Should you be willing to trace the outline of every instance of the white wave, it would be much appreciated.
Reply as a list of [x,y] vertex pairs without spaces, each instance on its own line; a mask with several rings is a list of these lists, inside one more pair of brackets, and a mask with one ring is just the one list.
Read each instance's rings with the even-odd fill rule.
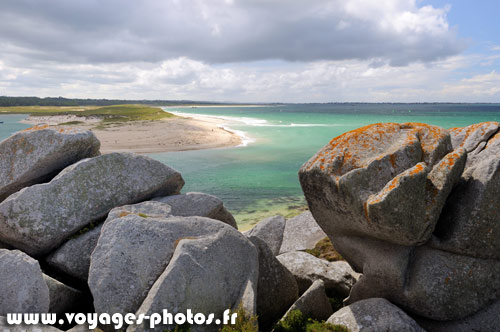
[[[168,112],[176,115],[201,119],[206,118],[235,122],[241,122],[248,125],[252,125],[252,123],[257,123],[268,122],[265,120],[257,119],[242,117],[237,117],[223,116],[213,115],[197,114],[182,112],[168,110]],[[246,132],[240,130],[236,130],[229,127],[225,124],[219,124],[218,127],[225,130],[235,134],[239,136],[241,141],[239,147],[243,147],[255,142],[256,140],[248,135]],[[164,108],[163,110],[167,112]]]

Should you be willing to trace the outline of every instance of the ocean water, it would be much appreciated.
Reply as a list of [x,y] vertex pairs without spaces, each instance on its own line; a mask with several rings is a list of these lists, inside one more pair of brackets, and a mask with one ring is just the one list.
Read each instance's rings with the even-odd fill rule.
[[[247,107],[221,107],[165,108],[165,110],[186,116],[207,115],[222,119],[225,127],[242,135],[245,145],[238,147],[193,151],[151,154],[150,156],[180,171],[186,182],[183,192],[196,191],[209,193],[220,197],[236,218],[242,229],[246,229],[256,222],[268,216],[279,214],[290,216],[298,213],[306,207],[297,175],[300,166],[333,138],[345,132],[368,124],[380,122],[422,122],[441,126],[446,128],[464,126],[482,121],[500,121],[500,104],[304,104],[302,105],[282,105]],[[25,116],[10,116],[0,115],[0,140],[14,132],[28,126],[17,122]]]

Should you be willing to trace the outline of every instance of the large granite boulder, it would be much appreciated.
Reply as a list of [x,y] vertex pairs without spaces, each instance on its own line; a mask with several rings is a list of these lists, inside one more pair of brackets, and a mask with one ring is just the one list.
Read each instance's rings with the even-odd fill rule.
[[[101,223],[64,243],[61,247],[57,249],[48,256],[46,260],[50,266],[69,275],[78,279],[83,282],[87,282],[90,263],[90,258],[93,251],[97,244],[103,224]],[[150,217],[160,218],[169,216],[171,209],[168,204],[160,202],[148,201],[135,204],[118,207],[111,210],[105,222],[132,214],[147,218]]]
[[50,303],[49,290],[44,278],[38,262],[24,253],[18,250],[14,250],[0,249],[0,316],[4,316],[9,313],[43,313],[48,312]]
[[280,216],[273,216],[275,217],[270,217],[263,220],[258,223],[252,229],[245,233],[248,237],[254,236],[259,238],[265,242],[268,246],[272,253],[276,256],[278,255],[282,244],[283,239],[283,235],[286,221],[284,217]]
[[436,320],[459,320],[485,309],[493,302],[500,299],[500,283],[496,277],[500,271],[500,212],[500,136],[497,123],[487,123],[447,130],[438,127],[413,123],[399,124],[389,123],[371,125],[344,134],[334,139],[301,167],[299,174],[300,181],[313,216],[332,241],[335,247],[356,271],[364,274],[353,287],[347,302],[351,303],[373,297],[383,297],[413,314]]
[[259,273],[257,291],[257,312],[259,327],[263,330],[265,330],[278,320],[298,298],[298,286],[294,276],[289,270],[280,263],[263,240],[255,236],[250,236],[249,239],[257,249],[258,253],[259,264],[258,269]]
[[328,323],[346,326],[352,332],[373,332],[377,331],[392,332],[426,332],[418,324],[403,311],[383,298],[373,298],[354,303],[341,309],[333,314],[327,321]]
[[0,188],[0,202],[12,194],[25,187],[48,180],[64,168],[82,159],[99,155],[100,143],[92,132],[73,128],[56,129],[45,126],[36,126],[14,134],[0,143]]
[[176,247],[182,239],[200,237],[215,234],[227,228],[239,233],[233,228],[222,222],[202,217],[184,217],[152,218],[144,217],[134,214],[128,214],[120,218],[109,220],[103,226],[97,245],[92,254],[88,282],[91,291],[93,295],[95,310],[99,313],[123,313],[136,312],[148,294],[152,286],[164,271],[172,258]]
[[335,294],[343,296],[347,296],[359,276],[356,272],[353,271],[349,264],[343,261],[331,262],[318,258],[308,253],[299,251],[295,251],[282,254],[276,257],[295,277],[299,287],[299,293],[302,294],[317,280],[323,280],[326,288],[329,294]]
[[286,221],[283,235],[282,244],[280,248],[280,254],[292,251],[296,251],[309,249],[313,249],[319,241],[327,236],[314,219],[311,213],[308,211]]
[[427,319],[419,317],[415,317],[415,319],[420,326],[424,328],[428,332],[472,332],[470,331],[490,332],[497,331],[500,326],[500,301],[496,301],[484,309],[470,316],[454,321],[439,321]]
[[222,200],[212,195],[195,192],[192,192],[180,195],[175,195],[164,197],[160,197],[153,200],[166,203],[170,205],[172,209],[171,211],[172,215],[185,217],[192,216],[199,216],[219,220],[232,226],[237,229],[237,225],[235,220],[231,213],[225,208]]
[[139,202],[157,196],[177,194],[185,182],[178,172],[159,162],[147,157],[126,153],[112,153],[97,157],[83,160],[66,168],[48,183],[31,186],[12,195],[0,204],[0,240],[19,248],[33,255],[41,255],[56,247],[80,229],[94,221],[104,218],[113,207]]
[[[257,250],[244,235],[233,229],[226,227],[214,234],[197,238],[188,238],[180,240],[174,254],[167,267],[154,284],[138,311],[137,315],[144,315],[148,317],[167,308],[173,313],[186,313],[189,308],[195,313],[202,313],[206,316],[213,313],[216,319],[221,319],[225,310],[230,309],[236,309],[240,306],[249,315],[256,315],[257,285],[259,269]],[[153,329],[149,328],[147,319],[143,324],[136,326],[130,326],[127,331],[162,331],[173,329],[172,325],[160,325]],[[189,331],[198,332],[220,331],[220,325],[192,325]]]

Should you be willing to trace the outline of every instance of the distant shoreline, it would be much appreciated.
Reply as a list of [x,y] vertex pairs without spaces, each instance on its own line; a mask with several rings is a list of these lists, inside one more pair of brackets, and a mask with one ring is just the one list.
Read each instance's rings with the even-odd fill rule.
[[208,149],[240,146],[243,142],[240,135],[222,126],[222,122],[215,119],[199,119],[179,117],[150,121],[134,121],[104,126],[99,126],[100,119],[89,118],[71,115],[56,115],[52,116],[30,116],[20,122],[34,125],[44,123],[57,127],[64,123],[68,126],[91,130],[101,142],[101,153],[120,152],[131,152],[144,154]]

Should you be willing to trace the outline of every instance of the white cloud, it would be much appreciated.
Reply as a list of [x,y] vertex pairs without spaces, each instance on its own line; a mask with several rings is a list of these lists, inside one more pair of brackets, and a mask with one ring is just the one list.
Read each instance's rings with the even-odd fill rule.
[[391,64],[400,65],[415,62],[427,62],[458,53],[464,46],[449,27],[446,18],[447,8],[419,7],[414,0],[385,0],[381,1],[359,0],[269,0],[265,1],[245,0],[224,1],[220,0],[143,0],[92,0],[73,2],[58,0],[43,2],[27,0],[7,0],[0,3],[0,45],[4,49],[16,47],[18,55],[39,61],[44,59],[73,63],[113,63],[135,61],[156,62],[183,56],[208,63],[222,63],[279,59],[289,61],[305,61],[379,58]]

